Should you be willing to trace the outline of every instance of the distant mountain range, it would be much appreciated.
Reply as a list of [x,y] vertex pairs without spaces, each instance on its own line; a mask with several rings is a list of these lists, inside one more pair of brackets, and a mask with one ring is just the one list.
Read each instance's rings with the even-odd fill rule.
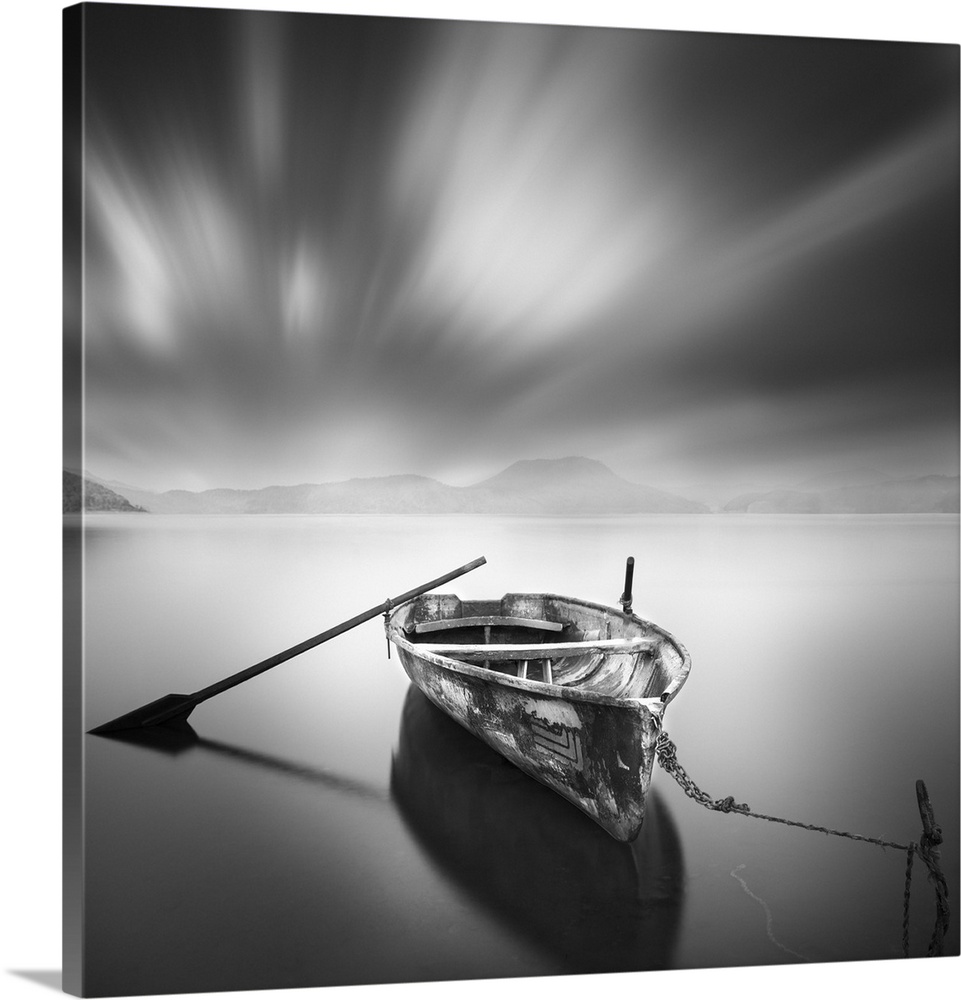
[[[878,513],[959,512],[959,477],[929,476],[899,481],[863,469],[845,476],[820,477],[790,489],[744,493],[722,504],[712,499],[712,507],[695,499],[626,481],[597,460],[574,458],[519,461],[493,477],[468,487],[454,487],[424,476],[406,475],[356,479],[333,483],[274,486],[253,490],[215,489],[196,492],[181,490],[154,492],[84,474],[86,511],[144,511],[163,514],[370,514],[427,515],[454,514],[532,516],[591,516],[648,513],[653,514],[707,513],[711,511],[753,513]],[[79,510],[81,475],[64,471],[64,511]]]
[[254,490],[217,489],[195,492],[180,490],[153,492],[86,476],[133,505],[154,513],[177,514],[456,514],[532,516],[595,515],[643,513],[707,513],[707,506],[667,492],[627,482],[598,461],[581,458],[519,461],[496,476],[471,486],[453,487],[428,477],[409,475],[356,479],[336,483],[275,486]]
[[820,490],[787,489],[758,493],[747,493],[730,500],[722,509],[728,512],[759,513],[831,513],[835,514],[916,513],[959,513],[959,477],[930,475],[916,478],[898,480],[885,478],[878,482],[839,486]]

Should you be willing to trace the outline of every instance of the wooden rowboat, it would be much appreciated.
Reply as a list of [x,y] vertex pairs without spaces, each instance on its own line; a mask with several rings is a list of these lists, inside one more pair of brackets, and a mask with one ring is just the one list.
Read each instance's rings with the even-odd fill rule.
[[691,661],[684,647],[665,630],[628,612],[554,594],[509,594],[498,600],[463,601],[451,594],[426,594],[399,606],[388,615],[387,632],[410,679],[433,703],[523,771],[576,805],[618,841],[634,841],[642,826],[661,718],[687,678]]

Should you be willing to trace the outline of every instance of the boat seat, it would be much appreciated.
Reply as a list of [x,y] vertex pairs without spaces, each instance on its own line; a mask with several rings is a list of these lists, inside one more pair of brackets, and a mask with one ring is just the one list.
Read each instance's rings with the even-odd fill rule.
[[637,637],[629,639],[614,639],[565,642],[550,644],[538,643],[516,644],[494,644],[440,643],[418,644],[418,650],[459,658],[476,657],[491,661],[506,660],[552,660],[595,653],[610,654],[628,654],[651,650],[657,646],[656,640]]
[[415,624],[413,631],[418,634],[461,628],[483,626],[502,626],[523,627],[547,631],[561,631],[564,627],[564,623],[538,619],[504,616],[476,616],[469,617],[422,622]]

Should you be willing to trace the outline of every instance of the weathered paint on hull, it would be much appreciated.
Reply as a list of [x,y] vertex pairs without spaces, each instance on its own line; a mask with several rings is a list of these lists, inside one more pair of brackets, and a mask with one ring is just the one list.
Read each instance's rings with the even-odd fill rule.
[[657,721],[644,704],[616,704],[577,700],[567,691],[563,697],[504,685],[475,673],[451,672],[433,658],[415,655],[398,645],[400,659],[409,677],[435,705],[526,773],[546,785],[586,813],[615,839],[625,842],[634,840],[641,829],[654,759]]

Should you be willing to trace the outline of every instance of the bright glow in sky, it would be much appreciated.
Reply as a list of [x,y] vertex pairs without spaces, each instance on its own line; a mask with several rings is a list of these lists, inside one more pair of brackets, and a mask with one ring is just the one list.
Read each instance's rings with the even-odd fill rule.
[[753,479],[772,486],[867,463],[891,475],[957,471],[957,49],[952,47],[183,9],[88,7],[88,101],[85,467],[97,475],[151,488],[247,487],[412,472],[466,484],[520,459],[580,454],[605,461],[626,478],[654,485]]

